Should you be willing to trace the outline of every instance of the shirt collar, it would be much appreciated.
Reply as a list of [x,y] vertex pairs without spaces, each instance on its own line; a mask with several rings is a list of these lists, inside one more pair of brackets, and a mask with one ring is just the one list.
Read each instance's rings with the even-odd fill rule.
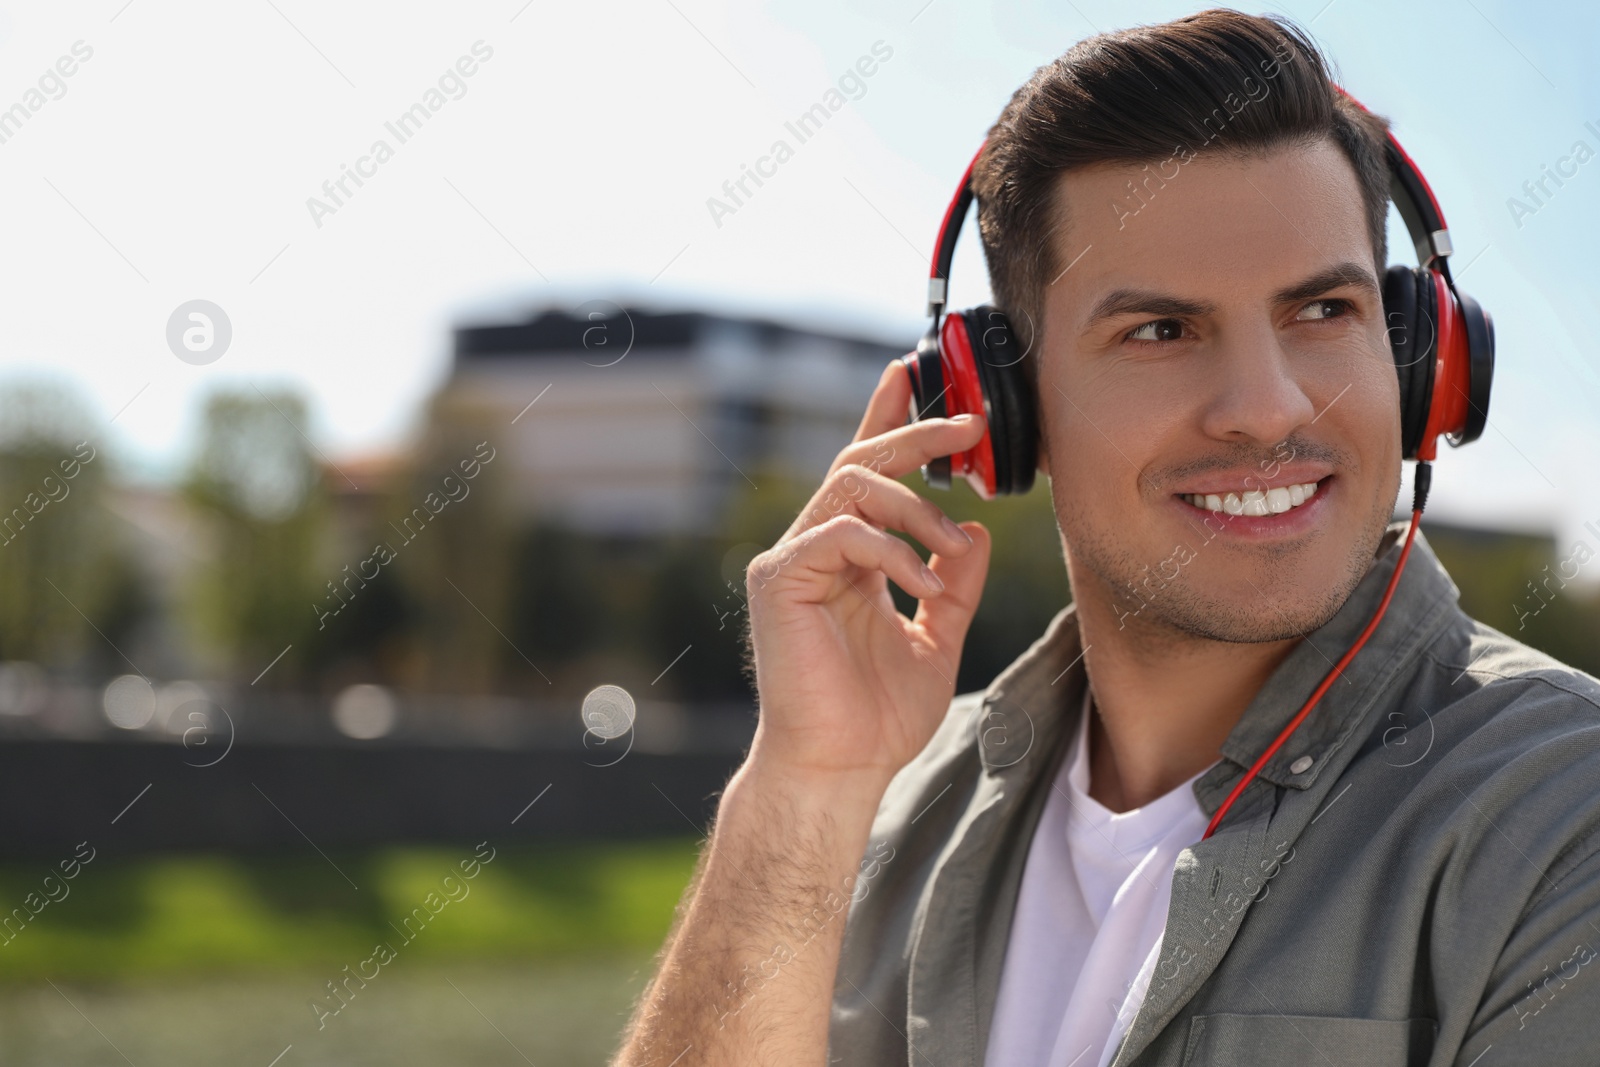
[[[1367,642],[1287,742],[1265,764],[1257,777],[1280,786],[1305,790],[1311,784],[1397,669],[1397,659],[1416,644],[1417,630],[1438,625],[1440,601],[1455,602],[1460,592],[1418,529],[1407,562],[1383,619]],[[979,732],[980,756],[987,776],[1020,773],[1025,780],[1040,772],[1078,724],[1087,683],[1075,604],[1069,604],[1054,616],[1043,635],[994,679],[983,695],[983,727]],[[1269,676],[1220,748],[1223,759],[1194,784],[1195,795],[1208,815],[1214,812],[1238,778],[1264,751],[1371,620],[1395,567],[1410,518],[1394,521],[1386,529],[1376,560],[1334,616],[1302,640]]]

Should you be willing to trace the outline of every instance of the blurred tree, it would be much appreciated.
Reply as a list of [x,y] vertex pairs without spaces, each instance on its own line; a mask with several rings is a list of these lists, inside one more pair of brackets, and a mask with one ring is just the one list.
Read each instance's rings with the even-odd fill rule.
[[621,618],[607,588],[605,560],[596,541],[556,520],[538,520],[518,537],[512,598],[512,643],[539,653],[538,661],[569,662],[591,652],[616,634],[610,623]]
[[254,675],[289,645],[297,646],[276,666],[266,684],[281,688],[299,680],[309,638],[318,628],[318,608],[329,602],[334,575],[322,576],[316,570],[327,514],[326,494],[306,434],[306,403],[299,394],[285,389],[269,394],[256,390],[216,393],[206,401],[199,447],[182,489],[185,497],[205,518],[213,536],[213,557],[195,574],[193,617],[199,643],[221,656],[232,673]]
[[[1563,590],[1549,600],[1542,609],[1537,607],[1537,599],[1530,595],[1535,607],[1523,609],[1529,612],[1525,627],[1511,626],[1504,632],[1572,666],[1600,678],[1600,596]],[[1532,576],[1539,579],[1545,575],[1542,571]]]
[[382,530],[406,586],[406,597],[416,605],[414,638],[416,650],[407,684],[440,692],[481,693],[494,691],[510,679],[546,687],[539,656],[510,637],[514,546],[521,523],[511,509],[511,462],[496,445],[503,442],[498,412],[444,394],[436,395],[425,417],[423,435],[412,464],[399,480]]
[[[333,693],[355,683],[405,685],[413,679],[410,669],[417,652],[417,631],[422,615],[400,576],[385,567],[368,583],[352,582],[351,587],[356,593],[324,628],[317,631],[308,646],[308,668],[317,676],[320,689]],[[359,552],[339,562],[370,575],[377,562],[370,554],[379,542],[392,544],[397,540],[393,532],[380,527],[367,530]],[[347,577],[341,568],[339,578]],[[330,600],[323,599],[324,610]]]
[[86,407],[70,387],[51,381],[22,381],[0,390],[0,658],[32,660],[58,666],[109,651],[91,627],[108,623],[108,611],[121,621],[133,596],[125,580],[127,570],[108,531],[105,496],[110,459],[94,430]]
[[[756,693],[741,672],[745,624],[743,570],[750,558],[727,540],[683,537],[664,541],[649,589],[647,604],[641,615],[647,626],[641,638],[647,661],[656,666],[650,677],[672,665],[654,686],[662,696],[702,702],[727,701],[752,702]],[[727,577],[730,568],[736,581]]]
[[1585,541],[1581,558],[1596,561],[1579,564],[1571,561],[1580,556],[1575,545],[1558,546],[1551,536],[1471,528],[1424,521],[1423,533],[1460,590],[1460,606],[1468,615],[1591,675],[1600,673],[1600,600],[1589,586],[1561,581],[1561,574],[1591,576],[1600,563],[1600,543]]

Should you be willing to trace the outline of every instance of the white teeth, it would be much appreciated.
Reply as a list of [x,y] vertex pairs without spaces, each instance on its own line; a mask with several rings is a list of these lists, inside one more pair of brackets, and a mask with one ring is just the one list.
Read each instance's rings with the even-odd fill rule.
[[1217,494],[1184,494],[1183,499],[1197,508],[1234,515],[1264,516],[1283,513],[1310,500],[1316,492],[1318,483],[1310,482],[1275,488],[1268,490],[1249,490],[1241,494],[1229,493],[1222,497]]

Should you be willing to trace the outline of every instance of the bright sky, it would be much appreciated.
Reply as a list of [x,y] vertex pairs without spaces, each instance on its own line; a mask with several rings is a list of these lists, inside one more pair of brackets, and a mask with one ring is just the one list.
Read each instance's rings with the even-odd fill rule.
[[[334,458],[395,446],[415,423],[420,403],[448,369],[450,323],[517,316],[546,303],[607,299],[774,315],[911,342],[920,330],[926,255],[956,178],[1012,91],[1035,69],[1093,31],[1173,18],[1205,4],[1100,0],[985,6],[957,0],[756,4],[682,0],[317,5],[301,0],[99,0],[0,6],[0,105],[43,103],[0,147],[0,190],[6,213],[0,377],[45,370],[70,378],[89,396],[120,450],[147,476],[171,474],[193,439],[200,396],[220,384],[294,384],[312,396],[315,441]],[[1359,100],[1387,115],[1443,202],[1455,240],[1457,279],[1494,314],[1500,350],[1489,429],[1477,444],[1440,455],[1430,509],[1438,518],[1558,529],[1567,542],[1600,525],[1600,349],[1595,339],[1600,160],[1589,160],[1531,215],[1515,220],[1506,202],[1582,141],[1600,153],[1600,77],[1591,58],[1600,12],[1581,2],[1296,0],[1271,5],[1311,29]],[[891,52],[852,101],[719,226],[705,203],[779,137],[876,43]],[[232,324],[231,347],[214,363],[190,365],[167,347],[168,317],[196,298],[220,305]],[[987,296],[981,255],[969,223],[952,285],[958,306]],[[385,127],[442,82],[445,104],[404,143]],[[368,174],[334,205],[321,189],[347,166]],[[379,137],[393,158],[361,162]],[[308,197],[335,207],[314,219]]]

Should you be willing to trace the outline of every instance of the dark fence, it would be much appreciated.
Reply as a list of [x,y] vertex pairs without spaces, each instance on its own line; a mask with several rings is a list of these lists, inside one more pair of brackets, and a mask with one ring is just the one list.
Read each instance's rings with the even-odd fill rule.
[[630,753],[613,766],[596,766],[593,752],[373,746],[239,745],[215,767],[188,766],[182,746],[92,741],[12,740],[0,745],[0,840],[8,857],[66,857],[81,840],[120,854],[216,848],[249,851],[289,848],[350,849],[390,843],[682,835],[702,832],[719,790],[738,761],[738,753]]
[[0,717],[0,847],[9,858],[67,857],[81,840],[119,855],[175,850],[354,850],[394,843],[616,838],[702,833],[721,789],[753,734],[754,717],[748,709],[679,709],[641,704],[633,729],[606,741],[586,731],[572,710],[553,716],[525,703],[442,701],[437,708],[406,700],[390,734],[371,740],[349,739],[329,724],[327,701],[224,697],[227,703],[187,704],[165,722],[127,731],[107,726],[88,690],[57,695],[39,715]]

